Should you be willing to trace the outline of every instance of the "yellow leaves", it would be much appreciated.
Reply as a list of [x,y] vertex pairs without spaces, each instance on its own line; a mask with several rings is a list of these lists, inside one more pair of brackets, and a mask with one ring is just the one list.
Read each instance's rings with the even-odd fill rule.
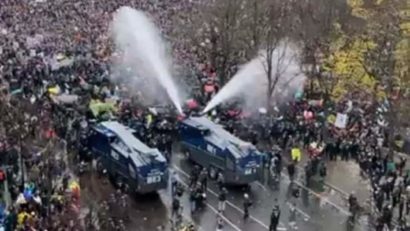
[[[372,16],[372,12],[364,8],[364,0],[347,0],[347,4],[352,8],[352,15],[357,17],[362,18],[367,20],[368,19]],[[377,0],[377,2],[382,1],[384,0]]]
[[376,5],[380,5],[385,1],[383,0],[376,0],[375,4],[376,2]]
[[368,20],[373,16],[373,12],[368,10],[367,9],[358,7],[359,8],[353,8],[352,11],[352,15],[357,17],[360,18],[367,20]]
[[[365,59],[368,52],[375,52],[376,45],[373,41],[377,41],[379,36],[385,36],[388,31],[380,31],[386,29],[383,26],[388,18],[388,10],[392,9],[389,4],[397,4],[389,2],[391,0],[346,0],[347,4],[351,7],[351,15],[366,20],[366,27],[362,32],[351,37],[346,36],[335,24],[336,36],[333,36],[333,40],[330,46],[330,52],[323,65],[323,69],[332,73],[337,76],[338,81],[333,91],[333,96],[337,98],[353,90],[367,91],[380,99],[391,93],[385,86],[379,85],[380,76],[372,76],[370,73],[372,68],[377,68],[384,63],[373,63]],[[397,6],[397,11],[389,13],[395,14],[399,13],[401,34],[399,40],[401,40],[396,46],[394,55],[395,63],[395,70],[390,77],[394,84],[406,89],[410,89],[410,0],[406,0],[409,2],[409,7],[403,7],[403,0]],[[379,62],[376,56],[375,62]],[[372,67],[366,66],[365,62]]]
[[[397,61],[401,62],[402,61],[409,61],[410,57],[409,58],[410,52],[410,39],[408,38],[404,38],[406,39],[402,39],[397,45],[395,49],[395,53],[397,60]],[[409,64],[408,62],[407,64]]]
[[405,38],[400,41],[397,45],[395,49],[395,54],[396,62],[395,73],[398,78],[398,85],[406,87],[410,87],[410,38]]
[[364,56],[367,51],[375,48],[375,44],[369,41],[364,40],[359,38],[355,38],[349,46],[342,50],[336,51],[333,56],[334,60],[333,59],[334,65],[334,71],[336,74],[345,76],[346,75],[362,76],[366,74],[362,64],[364,63]]
[[410,22],[405,22],[400,24],[400,28],[402,31],[403,35],[408,36],[410,36]]
[[332,53],[342,48],[346,43],[347,38],[343,32],[343,31],[340,24],[338,23],[334,23],[333,26],[332,41],[329,48],[331,52]]
[[356,8],[360,7],[364,5],[364,1],[362,0],[347,0],[347,4],[352,8]]
[[365,55],[369,50],[374,49],[376,45],[368,39],[362,38],[354,38],[350,43],[336,51],[325,61],[327,68],[331,67],[331,71],[337,76],[339,80],[335,87],[332,95],[336,98],[341,97],[349,91],[356,89],[366,89],[373,90],[377,82],[374,78],[367,73],[365,68],[363,65],[365,61]]
[[409,19],[410,17],[410,2],[409,4],[409,8],[407,9],[401,9],[399,12],[399,16],[404,19]]

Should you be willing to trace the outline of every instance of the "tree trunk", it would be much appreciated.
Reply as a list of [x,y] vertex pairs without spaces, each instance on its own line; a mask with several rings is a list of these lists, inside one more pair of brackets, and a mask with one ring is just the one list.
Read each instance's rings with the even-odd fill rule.
[[273,51],[270,50],[272,49],[267,49],[266,60],[266,73],[268,81],[267,92],[266,105],[266,109],[267,109],[269,113],[271,113],[273,108],[270,106],[271,101],[275,86],[275,81],[273,78],[272,74],[273,70],[272,69],[272,55]]

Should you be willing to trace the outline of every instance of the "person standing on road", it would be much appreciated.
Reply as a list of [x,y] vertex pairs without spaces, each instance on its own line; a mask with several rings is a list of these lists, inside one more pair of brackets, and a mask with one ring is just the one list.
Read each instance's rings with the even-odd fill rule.
[[222,191],[224,183],[225,179],[224,181],[224,177],[222,173],[223,172],[218,172],[217,180],[217,184],[220,191],[221,189]]
[[208,172],[207,172],[206,168],[203,168],[200,173],[199,177],[199,181],[201,186],[202,191],[205,192],[207,191],[207,176]]
[[244,214],[243,218],[245,222],[249,217],[249,208],[252,204],[252,202],[251,202],[248,194],[246,192],[244,195],[243,209],[244,207]]
[[325,178],[327,175],[327,170],[326,163],[323,161],[322,160],[319,164],[318,170],[319,174],[319,175],[321,178]]
[[204,209],[206,206],[205,202],[206,200],[206,194],[199,185],[196,189],[196,208],[199,209]]
[[393,217],[392,210],[392,209],[390,205],[388,205],[384,207],[382,213],[381,218],[382,216],[382,220],[385,225],[386,226],[390,229],[392,225],[391,226],[392,220],[392,215]]
[[280,175],[280,173],[282,169],[282,156],[280,152],[277,152],[273,155],[275,156],[277,160],[276,169],[277,174]]
[[310,181],[312,174],[312,170],[311,161],[309,160],[305,163],[304,167],[305,177],[305,184],[308,188],[310,185]]
[[190,182],[189,186],[192,187],[196,184],[197,184],[198,178],[199,178],[200,170],[198,165],[195,165],[191,172],[190,178]]
[[289,224],[292,229],[292,230],[296,230],[297,229],[296,222],[296,206],[294,202],[291,204],[289,204]]
[[356,195],[355,197],[355,192],[352,192],[349,196],[348,200],[349,206],[349,210],[351,214],[352,219],[354,220],[356,217],[358,210],[358,201]]
[[196,211],[197,205],[196,207],[197,203],[196,204],[197,200],[197,192],[196,188],[192,187],[190,189],[190,193],[189,202],[190,200],[191,213],[193,213]]
[[171,219],[173,223],[173,224],[177,224],[179,219],[180,219],[181,207],[181,205],[179,199],[176,197],[174,197],[172,203],[172,208]]
[[0,187],[3,188],[4,183],[6,179],[6,175],[4,171],[2,170],[4,169],[0,169]]
[[291,181],[293,181],[295,172],[295,162],[291,161],[288,165],[287,167],[288,173],[290,180]]
[[298,147],[294,147],[293,149],[292,147],[291,154],[292,160],[296,163],[300,162],[301,160],[301,149]]
[[218,216],[217,221],[217,226],[216,231],[223,231],[224,224],[222,218]]
[[402,195],[401,194],[398,208],[399,210],[398,215],[398,219],[399,221],[402,220],[403,216],[404,207],[405,205],[405,201],[406,199],[404,195]]
[[218,196],[218,212],[221,214],[223,214],[225,210],[226,203],[226,199],[227,191],[225,187],[223,187]]
[[174,171],[173,170],[171,177],[171,194],[173,198],[175,196],[178,182],[178,177],[176,172]]
[[277,229],[279,222],[281,212],[279,207],[278,205],[274,205],[271,215],[269,229],[269,231],[277,231]]

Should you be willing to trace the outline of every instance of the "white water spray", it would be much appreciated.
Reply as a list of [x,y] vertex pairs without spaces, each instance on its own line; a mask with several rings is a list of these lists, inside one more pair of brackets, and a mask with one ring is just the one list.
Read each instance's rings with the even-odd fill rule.
[[138,75],[152,83],[152,78],[156,78],[159,83],[165,90],[178,111],[178,112],[182,114],[181,100],[176,85],[173,81],[170,73],[169,64],[164,43],[161,38],[160,34],[155,25],[143,12],[127,7],[121,7],[114,15],[114,19],[111,26],[112,34],[116,47],[120,53],[124,54],[127,63],[138,72]]
[[[265,70],[266,64],[266,51],[261,51],[258,56],[243,66],[219,92],[211,100],[203,111],[205,113],[222,103],[237,97],[242,97],[246,108],[254,107],[253,109],[266,106],[268,81]],[[275,89],[272,95],[272,100],[276,103],[282,102],[286,100],[297,91],[303,89],[303,84],[306,78],[300,69],[297,54],[294,49],[284,42],[283,42],[272,52],[272,80],[275,80],[278,75]]]
[[205,113],[209,111],[218,105],[232,98],[242,95],[243,91],[247,88],[251,91],[251,87],[257,76],[264,75],[264,71],[262,63],[259,58],[255,58],[248,63],[241,67],[240,69],[230,80],[210,101],[205,108],[203,112]]

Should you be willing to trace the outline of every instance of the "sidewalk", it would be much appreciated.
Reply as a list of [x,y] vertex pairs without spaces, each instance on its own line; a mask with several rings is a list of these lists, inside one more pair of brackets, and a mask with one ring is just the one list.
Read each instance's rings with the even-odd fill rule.
[[344,193],[347,198],[350,193],[354,192],[359,201],[363,202],[369,199],[371,195],[369,181],[363,178],[360,174],[360,168],[358,164],[353,160],[349,161],[333,161],[327,162],[327,172],[326,183],[332,188],[340,192],[340,193]]
[[[328,161],[326,167],[327,165],[327,175],[324,182],[325,186],[339,194],[347,200],[351,192],[354,191],[359,200],[366,200],[369,198],[368,185],[367,181],[363,179],[360,175],[360,169],[358,165],[355,161],[343,161],[340,160],[336,161]],[[296,167],[299,174],[305,175],[303,167],[306,162],[310,159],[304,150],[301,160]],[[284,168],[288,163],[291,158],[290,153],[284,153],[283,158]]]
[[[324,191],[331,192],[328,194],[332,194],[332,190],[334,190],[344,198],[346,203],[350,193],[354,192],[362,208],[367,212],[373,215],[376,214],[375,206],[372,199],[370,183],[366,176],[360,175],[360,166],[353,160],[346,161],[339,160],[335,161],[326,161],[327,171],[327,175],[324,184],[329,188]],[[302,155],[302,159],[297,167],[300,174],[304,174],[303,167],[304,163],[308,160],[308,155]],[[404,157],[408,159],[409,155],[395,152],[394,158],[397,163],[400,157]],[[393,224],[396,225],[398,218],[398,211],[397,207],[393,211]],[[290,160],[290,154],[286,154],[282,156],[285,157],[284,162],[285,163]],[[406,170],[410,170],[410,164],[406,163]],[[403,214],[404,217],[410,217]]]

